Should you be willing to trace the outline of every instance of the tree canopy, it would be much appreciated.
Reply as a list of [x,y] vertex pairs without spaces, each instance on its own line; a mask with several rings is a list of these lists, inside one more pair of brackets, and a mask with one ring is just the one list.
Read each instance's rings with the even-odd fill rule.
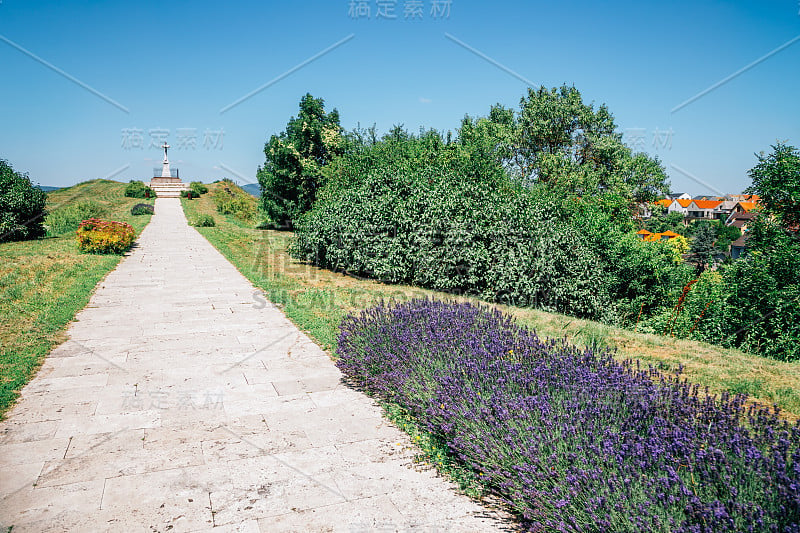
[[264,148],[266,159],[264,166],[258,168],[257,175],[262,194],[261,199],[263,209],[274,224],[282,226],[290,225],[293,220],[310,208],[324,179],[324,168],[335,157],[343,152],[344,144],[339,114],[336,109],[326,114],[323,99],[307,94],[300,100],[298,116],[290,119],[285,130],[278,135],[272,135]]
[[38,187],[33,186],[27,174],[17,173],[6,160],[0,159],[0,242],[33,239],[43,236],[45,232],[43,225],[45,214],[46,194]]
[[666,174],[660,162],[644,153],[635,153],[623,143],[612,115],[604,104],[595,109],[593,104],[584,103],[579,90],[565,85],[559,88],[529,88],[527,95],[521,98],[518,112],[498,104],[492,107],[487,117],[476,119],[465,117],[458,135],[462,142],[474,142],[483,136],[488,155],[498,160],[509,173],[527,184],[546,185],[556,193],[582,196],[611,192],[627,199],[630,204],[651,201],[669,192]]
[[758,155],[758,164],[748,172],[753,184],[746,191],[760,196],[762,205],[766,214],[775,216],[783,227],[796,233],[798,224],[800,224],[800,151],[796,148],[783,143],[778,143],[772,147],[773,151],[766,155],[762,153]]

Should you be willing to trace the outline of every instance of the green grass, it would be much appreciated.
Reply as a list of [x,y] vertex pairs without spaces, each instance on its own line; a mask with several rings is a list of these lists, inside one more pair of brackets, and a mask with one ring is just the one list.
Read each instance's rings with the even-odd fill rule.
[[[215,215],[217,227],[197,229],[256,286],[262,290],[265,298],[281,306],[287,317],[314,339],[333,356],[340,321],[348,314],[365,308],[381,300],[404,301],[414,297],[453,298],[449,295],[409,286],[383,284],[373,280],[363,280],[300,263],[289,256],[287,248],[292,238],[291,233],[257,229],[232,217],[217,214],[210,194],[196,200],[182,200],[186,214],[190,220],[200,214]],[[542,337],[563,338],[582,346],[609,346],[615,349],[619,359],[636,359],[668,371],[683,366],[683,375],[691,381],[707,387],[713,393],[728,391],[750,393],[757,402],[778,405],[791,420],[800,417],[800,363],[785,363],[734,350],[694,341],[649,334],[641,334],[599,323],[533,309],[497,306],[517,319],[519,323],[535,330]],[[264,301],[254,297],[254,306]],[[211,184],[211,192],[220,184]],[[475,302],[474,298],[457,298]]]
[[[55,346],[64,341],[66,328],[77,312],[85,306],[98,282],[117,265],[122,256],[85,254],[78,251],[74,233],[70,231],[61,235],[35,240],[0,244],[0,369],[0,417],[4,416],[16,399],[19,391],[35,374],[45,357]],[[48,193],[48,209],[53,213],[69,209],[78,202],[93,201],[102,208],[106,218],[129,223],[139,234],[150,219],[150,215],[136,216],[130,215],[130,208],[142,200],[123,197],[125,184],[106,180],[94,180]]]

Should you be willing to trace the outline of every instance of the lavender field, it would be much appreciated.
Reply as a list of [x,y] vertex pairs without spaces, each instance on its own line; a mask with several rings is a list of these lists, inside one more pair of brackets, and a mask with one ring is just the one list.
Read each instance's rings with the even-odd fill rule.
[[607,352],[581,349],[557,340],[543,340],[494,309],[464,304],[419,300],[394,306],[380,305],[343,321],[338,346],[339,366],[351,382],[408,412],[420,426],[439,440],[449,457],[479,478],[486,491],[506,502],[529,531],[800,531],[800,426],[781,421],[774,409],[752,406],[743,395],[711,397],[683,379],[632,362],[618,363]]

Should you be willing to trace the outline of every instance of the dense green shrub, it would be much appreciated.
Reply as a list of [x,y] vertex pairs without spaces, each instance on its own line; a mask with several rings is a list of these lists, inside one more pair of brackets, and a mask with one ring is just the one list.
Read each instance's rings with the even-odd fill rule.
[[[447,292],[473,294],[493,301],[540,308],[618,323],[633,322],[641,306],[652,309],[670,298],[687,275],[665,244],[639,242],[627,226],[617,221],[619,210],[625,211],[624,200],[609,196],[564,201],[542,187],[528,188],[505,176],[500,168],[477,169],[486,162],[464,151],[463,147],[440,145],[438,154],[430,155],[427,162],[419,158],[419,145],[431,141],[418,139],[398,143],[399,150],[381,162],[378,156],[368,164],[376,165],[357,180],[344,172],[341,179],[332,182],[310,212],[297,220],[294,256],[330,268],[394,283],[407,283]],[[357,169],[368,157],[361,153],[353,158]],[[373,151],[384,151],[387,147],[378,145]]]
[[192,226],[199,227],[215,227],[215,222],[214,218],[210,215],[206,214],[201,214],[194,218],[192,222]]
[[137,180],[131,180],[125,189],[125,197],[142,198],[155,198],[156,196],[155,192],[148,186],[144,184],[144,182]]
[[45,225],[48,235],[53,236],[75,231],[83,220],[93,218],[102,217],[105,213],[105,209],[99,204],[91,200],[82,200],[59,207],[48,214],[45,219]]
[[190,182],[190,189],[193,193],[193,197],[198,197],[208,192],[208,187],[201,182],[197,181]]
[[134,205],[131,209],[131,215],[150,215],[154,214],[154,207],[152,204],[141,203]]
[[79,249],[84,252],[101,254],[120,253],[127,251],[132,245],[135,238],[135,232],[132,226],[126,223],[114,221],[109,221],[92,218],[82,222],[76,232],[77,240]]
[[0,159],[0,242],[34,239],[45,235],[44,220],[46,213],[45,207],[47,196],[39,187],[33,186],[27,174],[16,172],[7,161]]
[[659,161],[625,147],[607,108],[584,104],[577,89],[568,87],[532,90],[521,99],[519,112],[494,105],[486,118],[465,118],[455,137],[428,130],[414,136],[397,126],[379,140],[373,130],[356,131],[344,137],[344,154],[325,165],[325,181],[311,210],[296,220],[295,256],[324,266],[395,283],[409,283],[444,291],[473,294],[509,304],[526,305],[622,324],[636,322],[639,313],[657,310],[679,292],[690,271],[675,262],[675,252],[663,243],[643,243],[635,238],[631,210],[639,202],[653,200],[667,188],[665,172]]

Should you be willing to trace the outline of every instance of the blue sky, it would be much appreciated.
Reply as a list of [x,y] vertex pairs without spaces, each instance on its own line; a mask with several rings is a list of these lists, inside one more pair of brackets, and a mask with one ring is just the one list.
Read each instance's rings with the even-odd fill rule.
[[[376,124],[381,133],[397,123],[410,128],[455,129],[465,114],[484,115],[495,102],[516,107],[529,82],[544,86],[576,85],[586,101],[608,104],[627,143],[662,159],[674,189],[697,195],[740,191],[750,183],[746,171],[756,163],[754,154],[781,140],[800,147],[800,40],[773,52],[800,35],[800,3],[796,0],[739,2],[449,1],[449,15],[432,16],[433,0],[422,0],[422,18],[403,17],[412,0],[369,0],[370,17],[351,17],[349,0],[277,2],[133,2],[2,0],[0,7],[0,61],[4,78],[0,88],[0,156],[41,184],[63,186],[87,179],[111,176],[116,180],[149,179],[162,154],[155,146],[164,135],[172,146],[170,158],[185,180],[231,177],[242,183],[254,180],[267,137],[282,130],[306,91],[339,110],[344,128]],[[347,41],[225,112],[225,107],[347,37]],[[675,107],[772,52],[770,56],[676,112]],[[491,59],[483,59],[447,37],[446,33]],[[376,16],[394,4],[395,20]],[[73,79],[35,60],[32,54]],[[491,62],[499,63],[518,75],[512,75]]]

